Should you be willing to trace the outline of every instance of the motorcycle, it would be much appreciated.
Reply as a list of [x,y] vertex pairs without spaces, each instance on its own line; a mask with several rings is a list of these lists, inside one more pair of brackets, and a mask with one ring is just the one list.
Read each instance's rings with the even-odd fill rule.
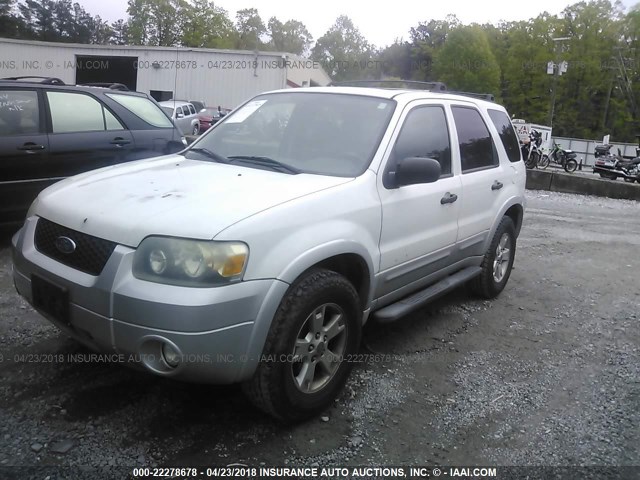
[[630,158],[625,158],[621,155],[619,149],[617,155],[610,154],[611,145],[598,145],[595,149],[595,163],[593,167],[593,172],[598,174],[603,178],[615,180],[619,177],[623,178],[625,182],[632,183],[636,181],[640,183],[640,157]]
[[538,163],[538,168],[544,169],[548,167],[551,162],[560,165],[566,172],[571,173],[577,169],[578,165],[576,158],[577,154],[571,150],[565,150],[558,144],[554,142],[554,147],[549,153],[543,155]]
[[531,129],[527,138],[524,139],[521,147],[522,155],[526,168],[531,169],[536,168],[541,157],[541,151],[540,147],[542,142],[542,133],[534,129]]

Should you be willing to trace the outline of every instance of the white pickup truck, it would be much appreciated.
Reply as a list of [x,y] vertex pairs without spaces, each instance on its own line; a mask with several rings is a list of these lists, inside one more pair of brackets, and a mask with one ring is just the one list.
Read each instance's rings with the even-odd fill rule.
[[105,168],[61,181],[38,195],[22,228],[13,239],[14,278],[17,289],[42,315],[80,342],[98,351],[135,356],[137,365],[157,375],[198,382],[225,383],[241,382],[252,401],[266,413],[293,422],[314,415],[329,406],[345,384],[359,348],[362,328],[366,321],[393,322],[450,290],[467,283],[483,298],[496,297],[505,287],[512,267],[524,209],[525,170],[516,133],[503,106],[469,96],[427,91],[348,87],[322,87],[277,91],[259,95],[231,113],[184,151],[171,155]]

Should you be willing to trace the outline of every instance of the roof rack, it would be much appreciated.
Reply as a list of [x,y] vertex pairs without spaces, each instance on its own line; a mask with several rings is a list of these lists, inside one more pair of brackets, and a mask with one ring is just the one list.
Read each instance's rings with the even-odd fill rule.
[[121,83],[103,82],[94,82],[90,83],[77,84],[79,86],[85,86],[105,88],[122,91],[129,91],[129,88],[125,85]]
[[410,88],[434,91],[446,91],[447,88],[445,84],[441,82],[429,82],[405,80],[353,80],[355,81],[333,82],[329,86],[352,86],[361,87],[384,88]]
[[471,92],[451,91],[447,91],[447,93],[452,94],[466,96],[476,98],[493,102],[495,102],[495,96],[492,94],[477,93]]
[[440,82],[429,82],[405,80],[353,80],[355,81],[333,82],[329,86],[350,86],[361,87],[384,88],[408,88],[419,89],[437,92],[466,96],[494,102],[496,97],[492,94],[456,91],[449,91],[444,83]]
[[1,80],[12,80],[14,81],[30,79],[34,79],[41,80],[33,83],[51,84],[56,85],[66,85],[61,79],[55,77],[35,76],[18,76],[16,77],[6,77]]

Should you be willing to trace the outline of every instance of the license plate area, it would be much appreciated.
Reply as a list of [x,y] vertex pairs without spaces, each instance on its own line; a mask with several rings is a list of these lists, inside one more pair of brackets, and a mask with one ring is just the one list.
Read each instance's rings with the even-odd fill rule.
[[32,289],[32,295],[33,303],[36,308],[49,315],[54,319],[67,325],[70,325],[69,314],[69,297],[68,290],[49,281],[37,275],[32,275],[31,281]]

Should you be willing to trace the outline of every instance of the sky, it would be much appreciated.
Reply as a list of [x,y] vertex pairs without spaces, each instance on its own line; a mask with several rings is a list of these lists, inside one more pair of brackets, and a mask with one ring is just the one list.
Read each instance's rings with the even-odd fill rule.
[[[305,24],[315,40],[322,36],[333,24],[338,16],[343,14],[349,16],[368,41],[379,47],[391,44],[396,38],[409,39],[409,29],[418,25],[419,21],[440,20],[449,14],[455,14],[463,24],[476,23],[497,23],[501,20],[526,20],[546,11],[552,14],[558,14],[567,6],[578,2],[562,0],[509,1],[481,0],[457,0],[441,1],[397,0],[376,4],[370,0],[323,0],[319,2],[295,0],[217,0],[215,4],[227,10],[233,20],[237,10],[245,8],[257,8],[265,24],[272,15],[284,22],[290,19],[298,20]],[[102,19],[111,22],[121,18],[126,19],[127,0],[77,0],[87,12],[93,15],[100,15]],[[623,5],[628,8],[639,0],[622,0]]]

